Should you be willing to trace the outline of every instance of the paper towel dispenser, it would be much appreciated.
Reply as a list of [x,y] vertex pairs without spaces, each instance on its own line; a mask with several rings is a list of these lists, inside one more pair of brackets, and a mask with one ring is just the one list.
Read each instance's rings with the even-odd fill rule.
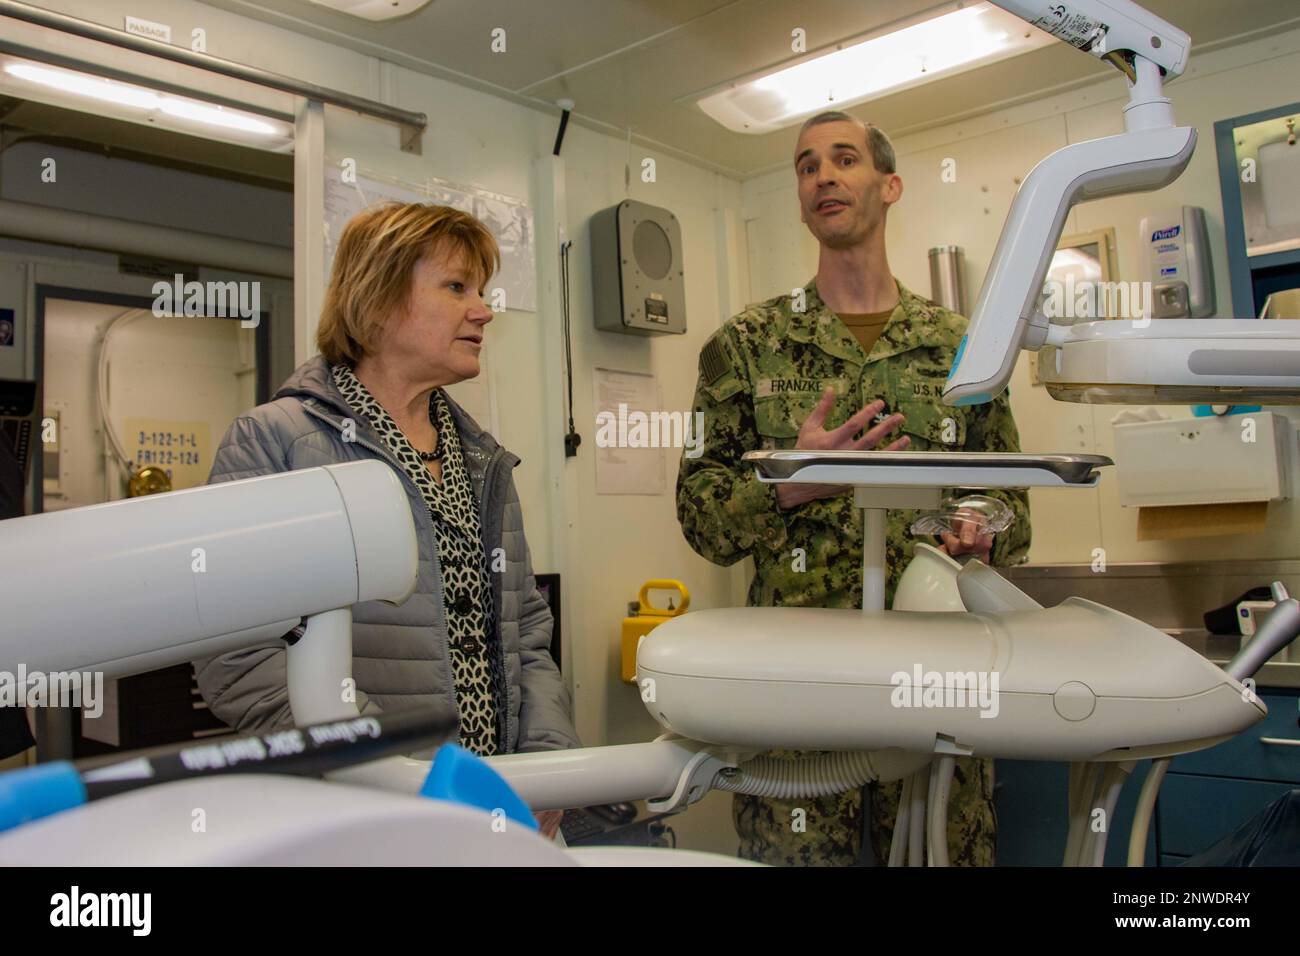
[[1295,440],[1288,418],[1275,413],[1259,411],[1245,414],[1114,425],[1115,463],[1121,505],[1138,507],[1260,502],[1290,498],[1291,446]]

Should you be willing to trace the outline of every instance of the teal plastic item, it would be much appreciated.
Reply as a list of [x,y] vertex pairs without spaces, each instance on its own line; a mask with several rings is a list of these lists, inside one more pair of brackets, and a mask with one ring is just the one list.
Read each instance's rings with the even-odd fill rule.
[[[1256,405],[1245,406],[1237,405],[1230,405],[1225,415],[1232,415],[1252,413],[1262,411],[1262,406]],[[1192,406],[1192,409],[1194,417],[1217,417],[1213,410],[1213,406],[1206,404]]]
[[481,809],[489,813],[502,812],[506,818],[535,830],[540,829],[530,809],[505,780],[483,760],[464,748],[451,743],[443,745],[437,752],[430,771],[420,791],[421,796],[458,803]]
[[949,381],[953,377],[962,358],[968,342],[968,335],[963,335],[959,343],[954,360],[947,378]]

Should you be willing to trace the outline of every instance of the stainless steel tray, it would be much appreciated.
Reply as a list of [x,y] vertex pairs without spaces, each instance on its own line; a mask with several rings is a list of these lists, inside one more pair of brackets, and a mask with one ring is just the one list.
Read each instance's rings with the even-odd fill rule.
[[[755,468],[761,480],[777,482],[796,480],[801,471],[814,468],[821,472],[813,481],[836,484],[836,478],[826,476],[824,469],[848,470],[856,469],[858,475],[897,471],[900,484],[910,484],[906,476],[907,469],[932,471],[936,469],[954,472],[954,479],[980,473],[1022,473],[1026,486],[1047,485],[1095,485],[1099,468],[1113,465],[1112,459],[1101,455],[1040,454],[997,452],[824,451],[790,450],[747,451],[742,459]],[[864,482],[851,480],[846,473],[844,484],[859,484]],[[954,480],[953,485],[966,486],[965,482]],[[956,472],[967,472],[959,477]]]

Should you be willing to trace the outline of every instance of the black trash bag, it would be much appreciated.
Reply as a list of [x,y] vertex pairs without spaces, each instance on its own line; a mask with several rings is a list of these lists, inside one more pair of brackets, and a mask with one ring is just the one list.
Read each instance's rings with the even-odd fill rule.
[[1181,866],[1208,867],[1300,866],[1300,789],[1294,789],[1280,797],[1234,831],[1203,852],[1184,861]]

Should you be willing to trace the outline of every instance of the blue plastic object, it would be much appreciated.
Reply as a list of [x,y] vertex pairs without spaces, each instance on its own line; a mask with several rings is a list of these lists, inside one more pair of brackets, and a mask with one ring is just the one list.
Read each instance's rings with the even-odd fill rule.
[[0,774],[0,832],[84,804],[87,799],[86,789],[78,772],[70,762],[58,761]]
[[[1247,414],[1262,411],[1262,406],[1256,405],[1245,406],[1241,405],[1230,405],[1225,415]],[[1212,405],[1204,404],[1191,406],[1194,417],[1217,417]]]
[[535,830],[539,829],[537,822],[528,806],[499,774],[480,758],[457,744],[444,744],[437,752],[430,771],[420,791],[421,796],[459,803],[478,808],[490,813],[501,811],[509,819]]
[[954,360],[947,377],[949,381],[953,377],[962,358],[967,345],[968,339],[968,335],[963,335],[959,343]]
[[[957,398],[951,404],[957,407],[989,403],[994,399],[990,393],[975,393],[977,394]],[[964,334],[959,343],[954,360],[946,380],[951,381],[961,361],[968,342],[968,336]]]

